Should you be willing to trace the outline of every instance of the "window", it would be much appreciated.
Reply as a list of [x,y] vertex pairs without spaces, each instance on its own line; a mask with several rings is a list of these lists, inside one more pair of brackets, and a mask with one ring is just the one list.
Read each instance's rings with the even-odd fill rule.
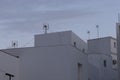
[[91,80],[89,77],[88,80]]
[[108,61],[104,60],[104,67],[107,67],[107,62]]
[[83,47],[82,52],[85,53],[85,49]]
[[116,42],[114,42],[114,48],[118,47],[117,46]]
[[117,64],[117,61],[115,60],[112,61],[114,66],[115,65]]
[[78,80],[82,80],[81,76],[82,78],[81,74],[82,74],[81,68],[82,70],[82,65],[78,63]]
[[74,42],[74,47],[76,47],[76,42]]

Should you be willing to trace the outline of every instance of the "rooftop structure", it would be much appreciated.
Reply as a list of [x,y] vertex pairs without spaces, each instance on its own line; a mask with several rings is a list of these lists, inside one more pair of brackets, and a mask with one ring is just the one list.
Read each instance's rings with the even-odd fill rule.
[[19,79],[22,80],[59,80],[88,80],[88,60],[86,52],[87,50],[87,43],[86,43],[71,31],[64,31],[66,32],[61,32],[44,34],[36,35],[35,38],[35,46],[33,47],[26,48],[22,48],[6,49],[2,51],[9,52],[8,54],[14,56],[19,56]]
[[120,80],[120,22],[116,24],[117,28],[116,26],[117,36],[117,49],[118,61],[118,66],[119,78]]
[[[98,72],[98,77],[100,77],[96,80],[118,80],[117,69],[118,71],[117,64],[117,42],[115,38],[109,37],[103,37],[105,38],[100,38],[88,40],[88,60],[89,64],[91,64],[97,68],[99,73]],[[90,73],[90,74],[93,73],[94,72],[93,69]],[[95,78],[93,75],[93,77],[91,76],[89,77]]]
[[[0,70],[0,77],[2,77],[2,80],[6,79],[2,76],[7,73],[7,78],[9,77],[8,74],[11,74],[15,76],[11,79],[20,80],[39,80],[37,79],[44,80],[117,80],[118,76],[117,69],[118,69],[116,61],[117,59],[117,43],[115,38],[109,37],[100,38],[88,40],[88,44],[85,42],[79,37],[71,31],[65,31],[61,32],[49,33],[35,35],[35,42],[34,47],[18,48],[6,49],[0,50],[0,61],[0,66],[1,70],[6,71],[2,73]],[[6,60],[5,64],[3,64],[5,59],[7,59]]]

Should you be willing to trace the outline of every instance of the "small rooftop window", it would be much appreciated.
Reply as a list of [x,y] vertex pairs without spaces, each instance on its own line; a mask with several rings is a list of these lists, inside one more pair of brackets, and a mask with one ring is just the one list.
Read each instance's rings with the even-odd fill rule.
[[114,48],[116,48],[117,47],[117,43],[115,41],[114,43]]
[[113,60],[113,65],[116,65],[117,63],[117,61],[115,60]]
[[76,47],[76,42],[74,42],[74,47]]
[[85,49],[83,47],[82,52],[85,53]]
[[108,61],[104,60],[104,67],[107,67],[107,62]]

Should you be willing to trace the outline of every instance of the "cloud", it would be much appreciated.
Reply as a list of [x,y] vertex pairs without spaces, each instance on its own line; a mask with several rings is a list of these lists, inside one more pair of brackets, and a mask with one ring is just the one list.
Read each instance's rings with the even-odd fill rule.
[[7,26],[8,27],[4,27],[4,30],[8,31],[7,30],[13,31],[15,30],[18,31],[22,31],[20,32],[24,31],[29,32],[33,31],[33,29],[38,29],[40,26],[41,25],[44,23],[54,21],[52,22],[59,20],[72,19],[77,18],[83,16],[94,14],[96,13],[96,12],[80,10],[59,10],[57,11],[47,11],[44,13],[39,12],[37,13],[32,13],[31,15],[31,13],[25,16],[25,18],[23,18],[21,14],[21,16],[18,16],[20,17],[16,19],[12,19],[0,21],[0,24]]
[[[0,27],[4,27],[4,29],[2,30],[8,31],[6,30],[13,31],[15,30],[20,31],[26,31],[26,30],[31,32],[34,27],[36,27],[36,29],[38,29],[37,27],[44,23],[45,22],[61,20],[76,18],[82,16],[88,15],[96,13],[97,12],[91,11],[88,7],[84,7],[78,6],[83,3],[80,3],[85,1],[83,0],[10,0],[0,0],[0,17]],[[86,1],[88,0],[84,0]]]
[[[98,0],[79,0],[0,0],[0,27],[4,27],[4,30],[15,31],[26,31],[31,32],[33,28],[39,29],[38,28],[39,26],[45,22],[53,21],[54,22],[58,20],[73,19],[74,17],[74,19],[79,17],[97,14],[100,12],[99,9],[100,7],[104,7],[100,5],[102,5],[102,0],[101,2]],[[94,6],[93,4],[94,2]],[[107,0],[106,1],[107,3]]]
[[[53,30],[54,31],[62,30],[70,29],[70,26],[73,31],[78,31],[79,35],[85,37],[86,35],[83,29],[86,29],[90,28],[86,26],[92,26],[92,27],[97,23],[103,24],[103,26],[106,26],[106,24],[110,24],[107,26],[111,27],[110,26],[113,21],[110,21],[114,19],[113,17],[112,19],[110,18],[115,15],[112,15],[110,14],[112,13],[114,14],[114,11],[119,10],[120,5],[120,0],[97,0],[0,0],[0,26],[1,42],[4,43],[0,45],[3,46],[7,46],[4,44],[8,44],[10,40],[17,39],[21,41],[23,41],[23,43],[27,42],[32,36],[30,38],[30,35],[35,33],[36,32],[41,33],[42,25],[44,23],[50,23],[50,26]],[[110,15],[109,16],[107,20],[106,15]],[[108,13],[106,14],[103,17],[103,13]],[[106,32],[104,28],[104,31]],[[79,34],[82,33],[84,34]],[[51,26],[52,24],[52,28]],[[76,28],[77,26],[77,30]]]
[[[74,1],[70,0],[63,0],[65,1],[61,0],[10,0],[12,1],[8,0],[0,0],[0,13],[1,11],[0,16],[0,20],[10,19],[12,19],[10,20],[15,19],[13,20],[21,18],[23,19],[24,18],[28,18],[41,15],[45,14],[49,11],[52,11],[64,9],[68,6],[66,5],[70,5],[71,6],[70,4],[66,4],[67,1],[69,3]],[[79,0],[75,0],[74,2],[75,2]]]

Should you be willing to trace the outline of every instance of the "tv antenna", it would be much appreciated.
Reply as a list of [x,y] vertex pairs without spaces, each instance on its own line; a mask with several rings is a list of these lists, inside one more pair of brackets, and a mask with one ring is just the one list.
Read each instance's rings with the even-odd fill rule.
[[87,31],[88,37],[88,41],[90,38],[90,31]]
[[99,38],[99,25],[96,25],[97,33],[97,38]]
[[49,29],[49,24],[43,24],[43,29],[45,30],[44,33],[47,34],[47,32]]
[[12,48],[17,48],[18,46],[18,41],[12,41],[11,44],[12,44]]

